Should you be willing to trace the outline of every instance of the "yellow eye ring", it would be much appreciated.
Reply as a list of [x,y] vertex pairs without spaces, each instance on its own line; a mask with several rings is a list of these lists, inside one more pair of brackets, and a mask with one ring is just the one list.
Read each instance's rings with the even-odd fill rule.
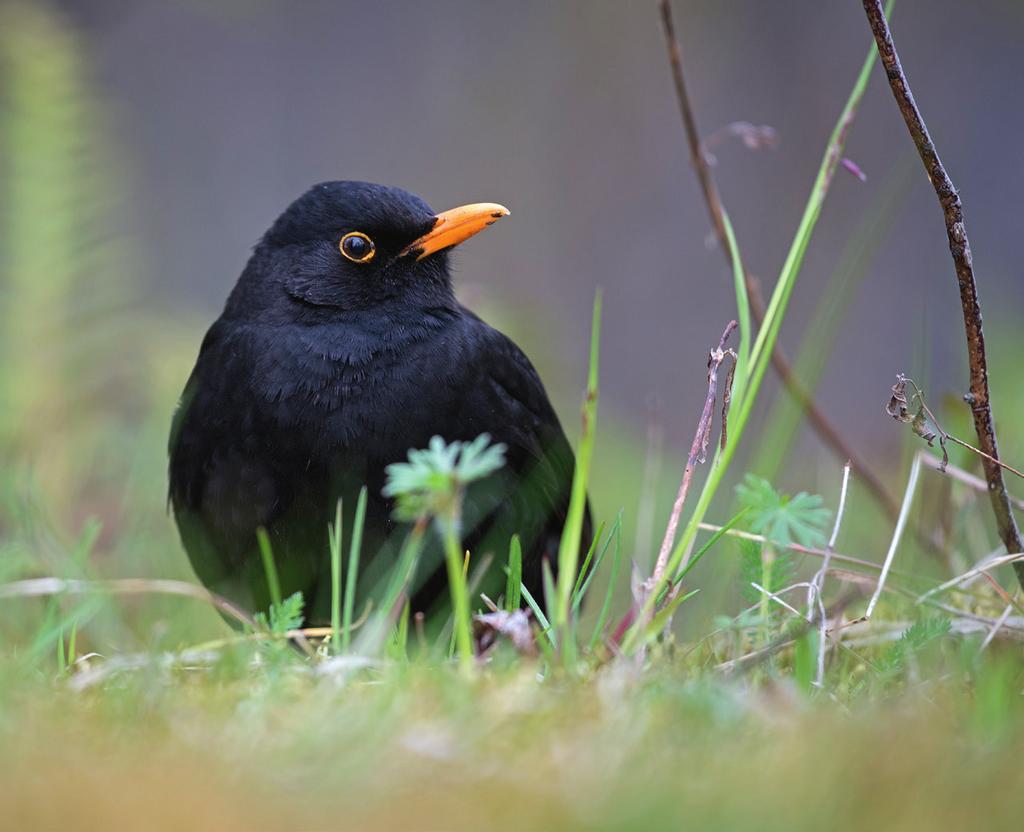
[[343,256],[353,262],[360,263],[366,263],[372,260],[375,255],[375,245],[370,237],[361,232],[351,232],[344,235],[339,244],[339,249]]

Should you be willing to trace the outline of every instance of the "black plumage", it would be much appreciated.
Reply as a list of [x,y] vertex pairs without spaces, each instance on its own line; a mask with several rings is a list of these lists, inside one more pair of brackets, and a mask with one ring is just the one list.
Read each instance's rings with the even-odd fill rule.
[[[404,460],[409,449],[426,447],[434,434],[448,441],[471,440],[483,432],[507,446],[507,467],[466,494],[464,542],[477,559],[489,552],[503,564],[511,533],[523,536],[525,585],[539,598],[542,588],[542,561],[549,558],[553,567],[568,505],[574,456],[536,371],[518,346],[456,301],[449,274],[449,248],[507,213],[500,205],[474,205],[436,215],[421,199],[396,188],[345,181],[319,184],[295,201],[260,240],[218,319],[209,330],[173,421],[170,442],[170,500],[183,542],[199,578],[212,589],[249,608],[264,608],[269,600],[255,532],[262,526],[269,534],[284,593],[303,591],[309,620],[323,623],[329,616],[330,574],[326,531],[340,496],[349,530],[359,488],[366,483],[369,497],[363,552],[367,564],[360,590],[366,592],[393,562],[405,530],[392,519],[393,504],[381,495],[386,464]],[[436,541],[422,564],[413,608],[426,610],[447,592]],[[588,516],[583,545],[591,540]]]

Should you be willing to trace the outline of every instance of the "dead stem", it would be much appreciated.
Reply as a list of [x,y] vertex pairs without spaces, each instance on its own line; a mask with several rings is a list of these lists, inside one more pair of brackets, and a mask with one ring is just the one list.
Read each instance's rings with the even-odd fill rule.
[[224,597],[208,591],[197,585],[178,580],[133,578],[102,580],[83,580],[46,577],[19,581],[0,586],[0,598],[42,596],[68,594],[106,593],[111,594],[158,594],[188,597],[208,603],[230,618],[250,627],[256,627],[255,622],[251,615]]
[[[732,357],[735,362],[735,353],[724,346],[738,323],[733,319],[727,325],[721,336],[718,347],[709,353],[707,374],[708,389],[704,405],[689,453],[680,485],[666,529],[653,573],[647,583],[649,588],[655,586],[661,579],[665,572],[676,536],[680,519],[696,465],[704,462],[709,442],[714,405],[717,398],[717,379],[720,366],[727,357]],[[723,401],[727,403],[730,393],[728,389],[723,393]],[[723,432],[725,429],[726,413],[723,407]],[[732,373],[727,380],[731,383]]]
[[[970,391],[965,397],[971,409],[979,442],[988,489],[999,534],[1009,553],[1024,552],[1024,543],[1014,517],[1000,466],[997,440],[990,401],[987,361],[980,308],[970,245],[966,230],[961,200],[938,155],[900,62],[881,0],[863,0],[863,4],[891,90],[941,206],[960,293],[970,370]],[[1024,587],[1024,562],[1016,562],[1015,569],[1020,583]]]

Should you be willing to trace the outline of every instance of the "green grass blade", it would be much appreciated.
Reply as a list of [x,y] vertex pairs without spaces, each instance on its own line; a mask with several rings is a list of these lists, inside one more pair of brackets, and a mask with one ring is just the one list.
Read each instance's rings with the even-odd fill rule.
[[57,652],[57,660],[58,674],[63,674],[67,668],[67,664],[65,656],[64,631],[63,627],[60,628],[56,642]]
[[751,507],[747,506],[742,509],[729,520],[709,538],[701,548],[694,554],[686,565],[680,571],[672,583],[677,583],[683,579],[697,564],[706,553],[732,528],[748,513]]
[[[554,617],[557,612],[556,603],[557,592],[555,580],[549,562],[545,559],[542,563],[542,584],[544,595],[545,606],[548,612],[549,619],[554,622]],[[562,634],[557,627],[553,627],[553,634],[557,643]]]
[[[574,613],[578,612],[594,577],[597,573],[614,539],[616,532],[616,528],[621,522],[621,510],[615,522],[609,531],[585,580],[573,594],[573,609]],[[595,543],[600,538],[595,535]]]
[[518,535],[513,535],[510,540],[505,599],[505,608],[510,611],[519,609],[521,602],[522,568],[522,554],[521,541]]
[[404,662],[408,662],[408,641],[409,623],[411,615],[411,604],[408,599],[405,604],[394,632],[394,636],[391,645],[391,656],[393,660]]
[[588,648],[592,653],[603,632],[610,609],[621,565],[622,555],[622,512],[620,511],[616,524],[613,528],[614,534],[614,543],[612,565],[605,596],[599,616],[594,628]]
[[78,623],[77,619],[73,619],[67,652],[68,665],[70,666],[74,664],[76,660]]
[[524,583],[520,588],[523,597],[526,601],[528,606],[532,611],[537,621],[540,625],[542,629],[542,633],[550,645],[554,646],[554,640],[551,626],[547,617],[538,603],[526,587]]
[[697,588],[676,598],[656,614],[648,625],[644,634],[639,641],[643,645],[654,639],[669,623],[681,604],[698,594],[701,590]]
[[341,553],[343,538],[343,516],[342,512],[343,504],[340,498],[336,506],[335,522],[328,527],[331,568],[331,610],[332,648],[337,652],[341,642],[341,595],[342,573]]
[[471,672],[474,664],[474,656],[472,634],[472,619],[465,564],[457,531],[459,521],[456,516],[439,518],[443,526],[444,551],[450,592],[452,603],[453,633],[457,650],[460,669],[465,673]]
[[587,391],[583,407],[583,429],[578,450],[569,507],[559,549],[557,592],[546,601],[553,606],[553,622],[561,644],[566,640],[570,611],[571,592],[576,578],[579,561],[580,542],[587,501],[587,487],[595,436],[598,398],[599,349],[601,319],[602,293],[599,289],[594,296]]
[[387,587],[382,598],[380,607],[364,628],[356,647],[356,652],[362,655],[377,655],[383,645],[392,621],[396,614],[395,606],[403,592],[413,579],[422,549],[426,530],[426,523],[417,523],[404,542],[397,561],[389,574]]
[[602,522],[594,534],[589,547],[582,564],[579,568],[575,584],[574,584],[571,595],[574,607],[578,595],[585,578],[589,577],[588,570],[597,548],[599,542],[604,533],[604,522]]
[[740,341],[737,353],[732,394],[734,400],[741,400],[746,388],[748,364],[750,359],[751,329],[751,316],[744,269],[741,256],[731,222],[723,206],[721,210],[722,221],[732,265],[737,307],[737,317],[740,333]]
[[281,605],[282,599],[279,580],[270,540],[266,530],[262,527],[257,530],[257,538],[266,578],[271,601],[276,607]]
[[[889,237],[897,214],[904,205],[919,172],[919,160],[911,148],[882,180],[882,184],[868,205],[860,222],[848,239],[821,293],[809,323],[805,329],[794,362],[794,373],[809,393],[816,390],[833,351],[843,318],[856,298],[881,247]],[[804,417],[804,409],[793,395],[780,395],[774,401],[760,431],[758,446],[747,469],[770,481],[775,480],[789,454],[798,429]]]
[[364,485],[359,492],[353,525],[347,576],[345,581],[341,644],[342,651],[347,651],[350,644],[353,613],[356,589],[358,580],[361,549],[367,502],[367,489]]

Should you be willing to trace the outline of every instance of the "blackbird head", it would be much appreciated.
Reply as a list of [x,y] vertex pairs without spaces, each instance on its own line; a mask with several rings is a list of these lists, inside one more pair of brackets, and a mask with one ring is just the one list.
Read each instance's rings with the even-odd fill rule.
[[470,204],[437,214],[418,196],[397,188],[356,181],[337,181],[317,184],[291,204],[262,238],[229,300],[227,312],[251,316],[263,313],[297,319],[328,318],[340,311],[354,312],[396,305],[400,307],[428,307],[453,303],[448,263],[448,250],[509,213],[503,206],[491,203]]

